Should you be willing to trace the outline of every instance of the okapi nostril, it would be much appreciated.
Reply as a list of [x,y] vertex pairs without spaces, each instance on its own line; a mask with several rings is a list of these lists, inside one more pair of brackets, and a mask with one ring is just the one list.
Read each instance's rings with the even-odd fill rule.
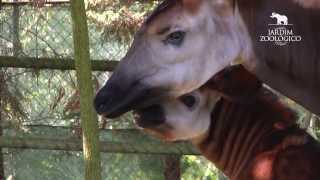
[[113,93],[111,93],[105,89],[101,89],[97,94],[94,100],[94,107],[97,112],[97,113],[101,114],[106,112],[108,109],[108,107],[111,101],[112,101]]
[[105,109],[107,104],[105,100],[104,99],[100,99],[100,98],[101,97],[97,96],[94,101],[94,107],[96,111],[100,114],[104,112]]
[[99,114],[104,113],[106,112],[108,105],[108,103],[111,101],[107,100],[100,100],[96,99],[94,105],[94,106],[96,110]]
[[101,111],[104,109],[105,105],[106,104],[101,104],[98,106],[98,110]]

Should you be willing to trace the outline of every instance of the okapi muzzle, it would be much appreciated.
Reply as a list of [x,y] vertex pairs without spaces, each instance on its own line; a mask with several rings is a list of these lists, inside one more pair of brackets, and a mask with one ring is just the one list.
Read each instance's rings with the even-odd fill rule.
[[[155,118],[158,120],[142,127],[149,132],[167,140],[190,140],[201,152],[204,156],[212,162],[232,180],[316,180],[320,179],[320,144],[316,140],[303,130],[296,124],[297,118],[294,112],[285,105],[281,103],[277,96],[267,89],[262,86],[260,81],[256,79],[241,66],[237,66],[227,69],[219,73],[200,89],[176,99],[168,99],[151,110],[147,108],[137,111],[136,120],[139,125],[148,122]],[[251,91],[250,95],[246,92]],[[218,93],[223,96],[217,96]],[[149,114],[145,117],[143,114]]]
[[[144,84],[138,79],[133,80],[131,77],[120,77],[114,74],[109,80],[104,87],[100,89],[95,98],[94,103],[95,108],[98,113],[110,118],[114,118],[119,116],[124,113],[135,108],[141,107],[145,104],[152,104],[153,101],[158,101],[161,97],[162,92],[161,88],[153,88],[148,86]],[[141,101],[141,99],[148,99],[148,101]]]
[[[134,108],[139,108],[145,104],[150,105],[153,101],[158,101],[167,90],[163,87],[152,86],[148,82],[148,78],[153,77],[153,75],[158,69],[153,68],[152,61],[152,57],[146,53],[142,53],[146,46],[144,42],[138,42],[135,40],[131,48],[125,57],[122,59],[110,78],[102,88],[98,92],[95,98],[94,103],[95,108],[98,113],[110,118],[114,118],[119,116]],[[151,59],[148,61],[144,64],[136,63],[140,59]]]
[[[144,70],[144,65],[137,65],[134,63],[130,64],[134,60],[125,58],[121,61],[119,65],[105,85],[100,89],[95,98],[94,103],[95,108],[98,113],[110,118],[114,118],[123,114],[135,108],[140,108],[147,105],[150,105],[161,100],[163,96],[167,96],[169,90],[164,86],[155,86],[148,83],[148,79],[153,76],[153,69]],[[141,72],[151,72],[146,74]]]

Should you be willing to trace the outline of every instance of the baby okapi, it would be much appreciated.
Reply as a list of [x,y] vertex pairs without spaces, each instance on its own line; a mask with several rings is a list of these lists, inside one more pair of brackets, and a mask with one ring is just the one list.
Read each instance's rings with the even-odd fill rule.
[[235,66],[225,69],[219,73],[200,89],[176,99],[168,99],[159,104],[151,106],[147,108],[136,110],[135,115],[136,121],[139,126],[148,131],[167,140],[191,140],[192,143],[199,148],[203,155],[211,161],[232,180],[320,180],[320,147],[319,143],[297,125],[295,113],[282,104],[272,92],[262,86],[262,83],[240,66]]

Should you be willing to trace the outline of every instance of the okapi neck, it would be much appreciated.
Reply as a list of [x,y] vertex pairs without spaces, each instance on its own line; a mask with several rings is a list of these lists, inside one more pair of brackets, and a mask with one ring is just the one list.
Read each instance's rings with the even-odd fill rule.
[[[270,148],[277,144],[277,142],[272,142],[274,135],[278,137],[280,142],[285,137],[286,133],[281,133],[293,127],[295,129],[296,127],[292,120],[294,116],[288,116],[292,112],[289,110],[285,112],[285,107],[279,100],[270,98],[269,94],[265,92],[252,103],[246,104],[238,104],[223,98],[218,101],[211,114],[211,123],[207,133],[195,144],[206,158],[213,162],[219,169],[232,179],[237,180],[248,180],[248,176],[251,172],[250,166],[251,168],[255,155]],[[275,124],[281,124],[283,128],[278,128]],[[287,120],[289,117],[291,120]]]

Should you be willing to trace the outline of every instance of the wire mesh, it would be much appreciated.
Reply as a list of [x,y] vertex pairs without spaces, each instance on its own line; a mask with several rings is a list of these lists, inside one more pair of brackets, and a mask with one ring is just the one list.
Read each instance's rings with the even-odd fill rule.
[[[53,70],[1,68],[0,77],[4,78],[3,88],[0,94],[2,103],[1,112],[2,122],[6,134],[18,137],[47,137],[79,139],[81,134],[79,114],[79,95],[77,89],[75,72]],[[72,22],[68,3],[47,4],[37,5],[26,3],[13,3],[9,1],[4,1],[12,3],[1,7],[0,14],[0,56],[47,58],[58,59],[62,61],[66,58],[73,58]],[[153,7],[155,2],[135,2],[128,6],[124,6],[121,1],[89,1],[87,5],[90,45],[90,55],[93,60],[118,60],[123,56],[131,42],[133,33],[147,9],[141,7]],[[24,179],[32,180],[43,179],[83,179],[84,169],[81,152],[67,151],[7,148],[3,149],[6,178],[15,180]],[[146,153],[142,154],[102,153],[103,179],[121,180],[134,179],[165,179],[164,172],[167,171],[164,164],[164,155]],[[180,171],[182,179],[215,179],[217,170],[204,159],[196,156],[184,156],[180,159],[181,167]],[[99,124],[101,129],[131,129],[136,127],[132,120],[132,114],[129,113],[121,117],[119,121],[112,121],[100,117]],[[100,139],[116,143],[120,141],[130,148],[134,148],[135,141],[146,141],[139,136],[132,138],[129,134],[125,134],[120,138],[112,135],[102,135]],[[94,81],[96,91],[108,79],[109,73],[95,72],[92,77]],[[154,146],[153,141],[148,141],[141,147],[147,150]],[[68,129],[60,128],[56,131],[51,127],[66,127]],[[30,130],[29,126],[42,128]],[[120,23],[119,19],[123,20],[127,23]]]
[[[2,68],[0,72],[1,87],[0,91],[1,107],[1,123],[5,130],[5,134],[17,137],[43,137],[75,139],[80,139],[81,133],[80,125],[79,96],[74,71]],[[49,1],[45,4],[31,4],[27,1],[3,1],[12,3],[1,6],[0,15],[0,56],[26,57],[59,59],[63,61],[74,56],[73,47],[71,16],[68,3],[60,1],[56,3]],[[118,60],[123,57],[132,39],[132,35],[145,12],[156,4],[156,2],[138,1],[129,5],[120,1],[99,0],[87,2],[87,10],[90,44],[90,55],[93,60]],[[101,140],[116,144],[121,143],[126,145],[128,150],[137,151],[137,143],[143,141],[139,144],[139,149],[144,149],[144,153],[102,153],[103,179],[121,180],[134,179],[165,179],[164,175],[167,170],[164,161],[166,155],[155,154],[149,153],[154,149],[159,149],[155,139],[148,140],[141,136],[133,136],[128,129],[136,128],[131,112],[114,121],[100,117],[99,124],[101,129],[115,130],[127,129],[120,137],[117,133],[101,133]],[[72,151],[5,148],[3,152],[6,178],[35,180],[42,179],[59,179],[63,180],[76,179],[83,179],[84,170],[81,152]],[[180,171],[182,179],[190,180],[199,179],[218,179],[219,174],[212,164],[208,163],[205,159],[198,156],[182,156],[180,159],[181,167]],[[110,73],[104,72],[94,72],[92,77],[97,91],[108,78]],[[312,120],[311,124],[315,133],[319,134],[319,121]],[[182,150],[177,147],[176,151],[179,155],[183,155]],[[34,129],[25,127],[39,127]],[[305,110],[300,110],[302,115]],[[311,118],[317,119],[316,115]]]

